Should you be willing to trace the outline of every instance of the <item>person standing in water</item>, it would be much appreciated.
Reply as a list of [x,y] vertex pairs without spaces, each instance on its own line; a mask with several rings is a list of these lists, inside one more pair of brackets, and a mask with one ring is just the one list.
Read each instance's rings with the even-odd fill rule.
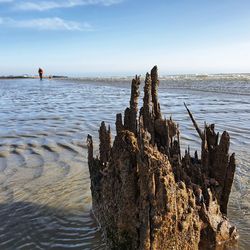
[[42,68],[39,68],[38,72],[39,74],[40,80],[44,79],[43,78],[43,74],[44,72]]

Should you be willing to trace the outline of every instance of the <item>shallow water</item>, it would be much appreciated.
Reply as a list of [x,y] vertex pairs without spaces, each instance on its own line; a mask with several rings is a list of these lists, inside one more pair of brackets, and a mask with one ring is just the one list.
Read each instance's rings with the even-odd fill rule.
[[[91,195],[89,187],[89,176],[87,162],[87,152],[85,140],[88,133],[94,136],[97,150],[98,127],[102,119],[110,125],[114,133],[115,114],[122,111],[128,106],[130,94],[130,83],[116,83],[85,82],[69,80],[65,81],[16,79],[18,80],[0,80],[0,235],[0,249],[104,249],[101,235],[91,214]],[[205,81],[162,81],[159,92],[162,111],[167,117],[173,113],[173,119],[180,124],[182,148],[190,146],[191,150],[200,148],[199,139],[185,110],[183,102],[187,103],[201,126],[205,120],[209,123],[215,123],[218,131],[229,130],[231,137],[231,151],[236,152],[237,162],[237,170],[229,206],[229,217],[236,225],[240,231],[240,249],[250,249],[250,240],[248,236],[248,230],[250,226],[249,202],[250,132],[250,83],[246,81],[231,82]]]

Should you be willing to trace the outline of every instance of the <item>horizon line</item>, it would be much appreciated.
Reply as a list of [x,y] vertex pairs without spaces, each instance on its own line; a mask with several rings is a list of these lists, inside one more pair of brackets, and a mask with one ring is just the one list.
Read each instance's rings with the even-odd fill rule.
[[[101,74],[89,73],[89,75],[85,74],[86,75],[74,74],[50,74],[44,75],[44,78],[59,78],[57,77],[64,78],[105,78],[103,79],[110,78],[129,78],[140,75],[143,79],[145,75],[135,74],[128,74],[126,75],[121,73],[119,74],[115,74],[105,75],[106,73]],[[205,73],[184,73],[164,74],[159,74],[159,77],[163,77],[182,76],[198,76],[207,77],[211,76],[236,75],[250,75],[250,72],[230,72],[222,73],[224,72],[218,73],[207,73],[203,72]],[[5,75],[0,75],[0,78],[36,78],[40,76],[37,74],[7,74]]]

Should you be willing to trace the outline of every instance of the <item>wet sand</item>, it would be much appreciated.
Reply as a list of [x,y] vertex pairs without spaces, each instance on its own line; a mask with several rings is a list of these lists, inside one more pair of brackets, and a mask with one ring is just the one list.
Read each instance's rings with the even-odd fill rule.
[[[0,80],[0,203],[0,218],[1,222],[0,235],[0,249],[99,249],[104,249],[101,235],[91,214],[91,198],[89,186],[89,176],[87,162],[86,135],[90,133],[97,138],[98,126],[102,120],[110,124],[114,124],[116,113],[121,112],[128,102],[130,95],[130,83],[123,82],[118,84],[67,80],[45,80],[41,82],[36,79],[18,79],[14,80]],[[248,249],[250,245],[248,230],[250,226],[249,203],[250,129],[249,125],[250,115],[250,82],[244,81],[233,82],[203,81],[196,82],[192,81],[163,81],[159,91],[159,97],[162,104],[162,112],[167,116],[173,114],[174,120],[179,123],[182,133],[183,149],[190,145],[190,150],[199,149],[199,139],[192,125],[183,105],[184,100],[188,105],[201,125],[205,119],[209,123],[215,123],[217,128],[221,132],[226,129],[230,133],[232,140],[231,151],[236,152],[237,164],[236,177],[231,195],[229,207],[229,217],[236,225],[240,231],[240,249]]]

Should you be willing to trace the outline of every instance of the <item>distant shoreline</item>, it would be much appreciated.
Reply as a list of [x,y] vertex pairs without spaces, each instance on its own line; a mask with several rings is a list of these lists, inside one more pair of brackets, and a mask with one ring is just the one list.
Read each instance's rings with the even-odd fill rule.
[[[3,80],[10,79],[39,79],[39,76],[0,76],[0,79],[5,79]],[[43,79],[68,79],[68,77],[66,76],[44,76]]]
[[[159,80],[167,81],[171,80],[172,81],[187,81],[191,80],[195,81],[206,80],[237,80],[250,81],[250,73],[231,73],[227,74],[189,74],[169,75],[165,75],[159,76]],[[94,77],[78,77],[66,76],[53,75],[49,76],[45,76],[42,78],[47,79],[56,79],[80,81],[84,81],[105,82],[115,82],[119,81],[124,82],[131,81],[133,78],[133,76],[114,76],[104,77],[98,76]],[[0,80],[17,79],[39,79],[39,76],[31,76],[27,75],[17,76],[9,75],[11,76],[0,76]],[[141,80],[144,80],[144,77],[141,77]]]

